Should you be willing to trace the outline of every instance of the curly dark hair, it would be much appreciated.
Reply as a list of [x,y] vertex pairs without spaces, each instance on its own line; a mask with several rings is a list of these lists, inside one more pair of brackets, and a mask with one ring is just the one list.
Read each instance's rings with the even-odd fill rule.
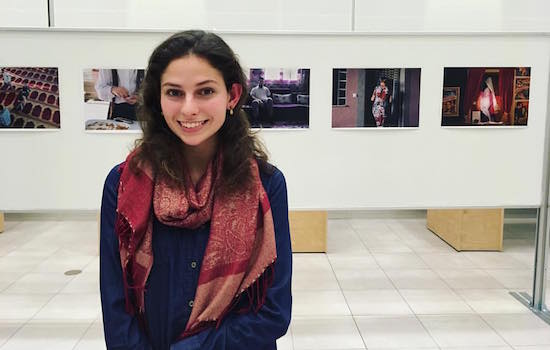
[[131,169],[136,172],[140,163],[145,162],[151,164],[155,176],[165,176],[179,185],[183,184],[186,168],[181,145],[182,141],[170,129],[161,113],[160,97],[161,93],[161,77],[168,65],[174,60],[191,54],[206,60],[222,74],[228,93],[235,82],[243,87],[243,92],[234,110],[234,115],[227,115],[224,123],[218,131],[218,146],[222,153],[223,163],[220,187],[224,190],[231,192],[247,184],[251,179],[250,159],[256,158],[261,170],[269,170],[267,153],[263,145],[251,130],[247,116],[241,108],[248,95],[245,74],[236,56],[230,47],[217,34],[198,30],[190,30],[174,34],[159,45],[152,53],[140,90],[137,114],[144,136],[135,142],[136,153],[129,164]]

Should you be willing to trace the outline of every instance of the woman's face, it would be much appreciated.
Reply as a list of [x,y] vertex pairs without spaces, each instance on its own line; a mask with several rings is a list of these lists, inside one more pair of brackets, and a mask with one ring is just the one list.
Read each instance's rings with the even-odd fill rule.
[[167,67],[161,77],[161,96],[160,101],[164,119],[171,130],[188,146],[210,145],[215,146],[217,132],[224,123],[227,109],[235,105],[238,99],[233,100],[225,85],[222,73],[209,64],[207,60],[194,55],[188,55],[172,61]]

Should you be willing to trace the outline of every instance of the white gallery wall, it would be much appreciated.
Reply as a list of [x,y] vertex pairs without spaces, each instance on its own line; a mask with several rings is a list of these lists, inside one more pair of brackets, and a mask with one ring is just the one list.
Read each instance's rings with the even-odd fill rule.
[[179,29],[200,28],[212,30],[243,30],[258,31],[262,30],[345,31],[351,30],[350,16],[352,9],[352,0],[332,1],[300,0],[275,0],[265,3],[247,0],[162,0],[158,1],[138,0],[96,0],[87,3],[71,0],[54,0],[54,13],[56,27],[73,28],[86,28]]
[[[23,1],[15,0],[0,0],[0,13],[2,17],[0,27],[40,27],[47,28],[49,23],[48,20],[48,0],[27,0]],[[5,47],[3,51],[5,52]]]
[[417,0],[413,1],[403,0],[393,0],[380,3],[369,0],[356,0],[354,4],[355,24],[355,31],[388,31],[421,32],[427,31],[440,32],[550,32],[550,21],[548,17],[550,10],[550,3],[546,0],[482,0]]
[[[236,27],[247,32],[229,32],[226,27],[217,31],[238,54],[244,67],[274,67],[297,66],[311,69],[310,86],[310,128],[302,130],[262,130],[259,134],[269,149],[273,162],[283,171],[287,179],[291,209],[447,208],[454,207],[538,207],[541,202],[544,145],[548,95],[550,55],[550,27],[524,33],[498,33],[502,28],[493,27],[497,33],[432,33],[428,31],[406,34],[412,22],[388,28],[362,28],[377,34],[351,32],[348,28],[360,28],[369,9],[358,0],[345,6],[341,15],[327,2],[320,5],[307,1],[315,14],[293,22],[290,1],[275,1],[282,15],[265,20],[270,23],[257,32],[247,27]],[[95,67],[144,68],[153,48],[174,31],[70,29],[34,29],[17,28],[0,31],[0,41],[6,47],[18,47],[9,55],[0,55],[0,66],[46,66],[59,68],[61,129],[52,131],[9,130],[0,132],[0,147],[3,161],[0,170],[0,211],[95,210],[99,208],[104,178],[110,169],[124,159],[138,134],[124,133],[88,133],[84,132],[83,69]],[[332,68],[394,68],[398,67],[421,68],[420,125],[418,129],[391,129],[347,130],[331,129],[332,113]],[[441,128],[441,104],[444,67],[532,67],[528,127]],[[65,28],[80,22],[91,28],[94,20],[86,6],[75,10],[73,2],[56,0],[56,24],[65,22]],[[243,7],[228,8],[219,1],[185,1],[201,8],[218,4],[219,11],[237,11],[242,16]],[[105,9],[129,15],[132,1],[123,2],[125,6],[105,3]],[[323,26],[323,15],[347,18],[335,27]],[[261,31],[281,30],[280,23],[299,23],[295,33]],[[137,1],[142,17],[146,11],[162,11],[146,7],[146,1]],[[197,26],[211,29],[213,24],[196,16]],[[136,26],[130,18],[123,27]]]

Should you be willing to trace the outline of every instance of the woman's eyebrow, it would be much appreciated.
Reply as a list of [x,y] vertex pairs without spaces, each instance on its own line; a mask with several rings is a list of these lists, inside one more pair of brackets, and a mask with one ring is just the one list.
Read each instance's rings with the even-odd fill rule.
[[181,86],[175,83],[167,82],[166,82],[162,84],[162,87],[167,86],[173,87],[177,87],[180,88]]
[[[214,84],[220,84],[215,80],[211,79],[207,79],[203,81],[197,83],[196,86],[201,86],[207,84],[213,83]],[[166,82],[161,85],[161,87],[167,86],[170,87],[174,87],[181,88],[181,85],[171,82]]]
[[207,79],[207,80],[202,81],[196,84],[196,86],[199,86],[211,83],[217,84],[219,83],[215,80],[211,79]]

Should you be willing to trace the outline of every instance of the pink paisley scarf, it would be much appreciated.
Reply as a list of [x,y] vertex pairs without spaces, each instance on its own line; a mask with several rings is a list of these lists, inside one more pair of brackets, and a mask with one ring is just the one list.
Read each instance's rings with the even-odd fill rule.
[[[144,302],[145,285],[153,264],[152,236],[153,214],[165,225],[194,229],[210,221],[210,234],[201,267],[192,311],[184,332],[180,335],[181,339],[214,325],[218,326],[225,315],[234,309],[242,294],[247,293],[249,300],[249,306],[258,311],[265,301],[266,291],[273,279],[273,264],[276,258],[276,251],[274,227],[269,200],[260,179],[258,164],[254,159],[249,162],[254,179],[246,187],[236,193],[228,194],[217,193],[215,189],[220,180],[223,159],[220,154],[211,162],[201,180],[194,186],[188,176],[183,187],[171,186],[169,181],[156,179],[149,166],[141,166],[138,174],[131,171],[127,165],[136,152],[132,152],[119,170],[121,174],[118,192],[117,215],[115,229],[119,239],[120,256],[122,265],[127,313],[138,316],[143,326],[145,318]],[[132,297],[129,292],[130,288],[134,292]]]

